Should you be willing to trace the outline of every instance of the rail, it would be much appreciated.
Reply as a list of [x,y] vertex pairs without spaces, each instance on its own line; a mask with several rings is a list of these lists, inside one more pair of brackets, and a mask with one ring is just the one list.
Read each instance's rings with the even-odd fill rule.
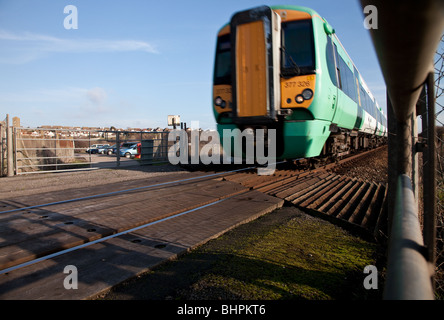
[[398,177],[396,194],[395,207],[392,224],[387,271],[387,280],[384,293],[384,298],[388,300],[434,300],[434,295],[432,282],[433,266],[428,262],[427,255],[427,251],[424,245],[412,186],[410,178],[407,175],[403,174]]

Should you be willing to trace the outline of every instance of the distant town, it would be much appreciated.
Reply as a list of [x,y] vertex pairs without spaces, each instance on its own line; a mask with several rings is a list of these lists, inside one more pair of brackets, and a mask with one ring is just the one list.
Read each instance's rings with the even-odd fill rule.
[[60,126],[44,125],[36,128],[21,128],[20,132],[23,137],[23,135],[36,138],[44,136],[44,137],[51,138],[55,136],[57,131],[57,136],[61,138],[67,138],[80,139],[89,137],[94,138],[103,137],[106,132],[106,137],[111,139],[115,137],[115,132],[134,133],[161,132],[169,132],[173,128],[159,128],[161,127],[153,128],[129,128],[125,129],[112,127],[80,127]]

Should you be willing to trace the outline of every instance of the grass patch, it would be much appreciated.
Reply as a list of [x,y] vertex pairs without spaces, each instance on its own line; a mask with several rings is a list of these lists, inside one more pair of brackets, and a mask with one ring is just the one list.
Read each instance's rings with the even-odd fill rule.
[[364,290],[363,281],[366,276],[363,272],[365,266],[371,264],[375,265],[376,244],[370,243],[351,235],[342,229],[328,222],[309,216],[292,207],[286,207],[239,227],[183,256],[177,260],[168,262],[155,270],[115,288],[103,298],[108,299],[155,299],[256,300],[302,299],[317,300],[356,299],[380,299],[380,290]]

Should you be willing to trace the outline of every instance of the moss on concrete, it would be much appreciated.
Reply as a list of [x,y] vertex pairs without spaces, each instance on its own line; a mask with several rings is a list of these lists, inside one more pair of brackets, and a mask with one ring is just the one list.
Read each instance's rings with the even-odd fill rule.
[[308,215],[293,207],[284,207],[252,222],[241,226],[173,261],[168,262],[157,269],[115,288],[102,298],[109,299],[196,299],[217,300],[221,299],[252,300],[304,299],[313,300],[360,299],[380,299],[383,290],[365,290],[362,283],[367,275],[363,273],[365,265],[376,264],[377,245],[353,236],[343,229],[328,222]]

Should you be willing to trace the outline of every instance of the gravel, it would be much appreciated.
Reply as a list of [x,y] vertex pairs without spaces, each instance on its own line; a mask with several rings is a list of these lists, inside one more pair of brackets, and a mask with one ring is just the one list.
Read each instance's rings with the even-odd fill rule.
[[388,174],[388,151],[387,147],[384,147],[378,151],[376,151],[364,158],[359,158],[359,159],[350,161],[342,165],[335,167],[332,171],[338,174],[343,175],[365,181],[371,181],[377,183],[387,184]]

